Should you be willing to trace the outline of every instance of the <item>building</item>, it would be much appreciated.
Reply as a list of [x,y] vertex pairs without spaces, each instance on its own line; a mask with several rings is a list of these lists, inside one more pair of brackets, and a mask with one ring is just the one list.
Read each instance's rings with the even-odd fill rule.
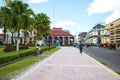
[[120,45],[120,18],[106,25],[106,28],[109,30],[110,34],[110,41],[112,44],[112,42],[116,43],[117,46]]
[[79,42],[85,42],[85,39],[87,32],[81,32],[78,34],[78,38]]
[[[30,45],[34,44],[33,40],[34,42],[34,37],[35,37],[37,32],[38,31],[34,30],[30,32],[27,32],[23,30],[20,30],[20,35],[19,40],[20,38],[20,44],[32,44]],[[13,44],[17,42],[17,32],[11,31],[11,33],[8,29],[6,33],[5,36],[6,34],[5,38],[5,42],[4,42],[3,38],[4,40],[4,33],[2,33],[0,34],[0,38],[1,42],[0,43],[7,44],[5,43],[10,44]]]
[[98,24],[94,26],[87,34],[85,40],[87,44],[88,42],[91,43],[98,44],[102,43],[106,43],[109,42],[109,32],[104,25],[100,24]]
[[[34,43],[34,37],[36,36],[37,32],[36,30],[32,30],[31,32],[22,30],[20,30],[20,44],[33,45]],[[13,33],[13,42],[16,43],[17,39],[17,33]],[[11,36],[12,38],[12,35]]]
[[[56,40],[60,40],[59,41],[60,44],[58,45],[71,45],[74,41],[74,36],[67,30],[62,30],[62,28],[53,28],[51,31],[51,32],[48,37],[46,37],[45,41],[42,42],[49,43],[52,45],[55,45],[56,41]],[[36,36],[37,32],[36,30],[30,31],[32,32],[21,30],[20,31],[20,35],[19,40],[20,38],[20,44],[23,45],[23,44],[28,45],[34,45],[34,37]],[[3,40],[0,42],[5,44],[7,43],[10,44],[14,43],[12,44],[17,43],[17,36],[18,34],[16,32],[12,31],[10,33],[9,29],[6,34],[6,38],[5,38],[6,39],[4,43],[3,41],[5,40]],[[39,40],[38,44],[40,42]],[[5,39],[3,38],[0,39]],[[4,35],[2,36],[4,37]]]
[[56,40],[59,40],[59,44],[60,46],[65,45],[71,45],[74,41],[74,36],[67,30],[62,30],[62,28],[53,28],[51,31],[51,32],[47,38],[46,36],[46,41],[52,45],[55,45],[56,44]]

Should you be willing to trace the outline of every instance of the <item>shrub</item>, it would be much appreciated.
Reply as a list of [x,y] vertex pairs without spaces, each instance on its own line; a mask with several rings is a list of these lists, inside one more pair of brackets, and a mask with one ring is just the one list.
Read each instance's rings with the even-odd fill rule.
[[16,49],[17,45],[15,44],[12,46],[14,50]]
[[21,46],[18,48],[22,50],[23,49],[28,49],[28,46]]
[[[29,48],[31,49],[23,50],[22,50],[18,52],[13,51],[15,52],[9,52],[5,54],[0,54],[0,64],[3,64],[8,62],[13,61],[20,58],[34,54],[34,49],[36,48]],[[41,50],[42,52],[48,50],[50,48],[48,47],[41,47]],[[50,46],[52,47],[50,49],[54,48],[54,46]]]
[[4,54],[3,53],[0,57],[0,64],[3,64],[17,59],[27,56],[32,55],[34,53],[33,50],[29,50],[31,49],[27,50],[23,50],[19,52],[11,52]]
[[9,52],[14,50],[13,49],[12,45],[7,45],[4,49],[5,52]]
[[[16,49],[16,44],[12,45],[8,44],[10,45],[8,45],[4,48],[4,52],[9,52],[17,50]],[[28,46],[23,45],[19,46],[20,51],[21,50],[30,48]]]

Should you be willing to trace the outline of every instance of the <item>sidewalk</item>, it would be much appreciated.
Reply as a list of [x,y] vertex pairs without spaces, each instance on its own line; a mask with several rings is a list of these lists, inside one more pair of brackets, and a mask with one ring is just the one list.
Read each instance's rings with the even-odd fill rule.
[[38,63],[38,64],[24,72],[18,76],[17,76],[15,80],[120,80],[120,76],[119,76],[102,66],[97,62],[88,56],[83,52],[83,54],[80,54],[79,50],[77,48],[69,47],[63,47],[63,48],[52,55],[43,61]]

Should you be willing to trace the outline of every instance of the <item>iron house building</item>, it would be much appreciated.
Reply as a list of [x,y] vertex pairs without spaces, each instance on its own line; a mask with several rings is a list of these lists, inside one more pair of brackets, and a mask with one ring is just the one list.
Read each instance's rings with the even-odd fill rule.
[[103,43],[101,44],[109,42],[109,32],[104,25],[100,24],[95,25],[88,33],[87,33],[85,41],[87,42],[85,43],[89,42],[90,43],[99,44]]
[[51,30],[51,34],[50,32],[49,36],[46,37],[47,42],[51,44],[51,45],[55,45],[56,44],[56,40],[59,40],[59,45],[62,46],[67,46],[72,45],[72,44],[74,41],[74,36],[67,30],[62,30],[62,28],[54,28]]

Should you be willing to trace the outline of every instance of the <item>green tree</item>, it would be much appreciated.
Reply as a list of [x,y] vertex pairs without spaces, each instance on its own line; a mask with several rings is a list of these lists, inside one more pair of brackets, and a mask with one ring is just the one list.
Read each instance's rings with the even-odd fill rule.
[[2,0],[4,1],[6,6],[8,6],[11,2],[13,0]]
[[[34,22],[34,26],[37,31],[37,34],[35,38],[34,39],[36,43],[38,41],[36,40],[41,40],[41,39],[49,34],[50,30],[50,22],[51,24],[50,19],[46,14],[42,13],[41,13],[36,15],[35,14]],[[35,43],[35,45],[36,45],[36,44]]]
[[[8,27],[5,23],[7,19],[8,20],[9,19],[8,15],[9,17],[8,13],[9,15],[10,11],[7,7],[11,2],[11,0],[3,0],[3,3],[4,1],[6,6],[2,7],[1,6],[0,13],[0,24],[1,26],[0,27],[4,29],[3,31],[4,35],[4,42],[6,43],[5,39],[6,41],[6,34]],[[6,15],[6,13],[7,13],[7,14]],[[3,20],[3,18],[4,18],[4,19]]]
[[8,21],[11,13],[9,8],[5,6],[3,7],[1,7],[0,10],[0,20],[1,18],[0,23],[2,26],[1,26],[4,30],[3,29],[4,37],[4,43],[6,39],[6,34],[8,27],[9,21]]
[[[15,24],[11,26],[18,34],[18,41],[19,43],[20,31],[22,29],[24,29],[25,30],[31,27],[31,23],[30,25],[31,20],[31,16],[34,14],[32,10],[28,8],[28,4],[24,3],[21,1],[14,0],[14,2],[13,0],[9,6],[11,9],[12,13],[14,16],[13,21],[16,20],[14,21],[16,22],[12,22]],[[18,52],[19,48],[18,50],[19,46],[17,49]]]
[[[23,1],[17,0],[13,0],[15,1],[11,1],[11,2],[8,6],[2,7],[8,10],[8,14],[6,11],[4,15],[4,11],[0,12],[2,13],[2,20],[4,24],[8,26],[7,30],[8,28],[11,32],[12,29],[14,29],[14,31],[18,33],[18,37],[17,42],[19,42],[20,34],[20,30],[23,29],[25,30],[29,28],[29,30],[32,24],[31,22],[32,20],[31,21],[32,17],[30,16],[34,15],[33,11],[32,10],[27,7],[29,7],[28,4],[21,2]],[[19,44],[17,47],[17,52],[19,49]],[[8,18],[10,19],[7,19]]]
[[38,14],[35,16],[35,20],[34,24],[35,22],[35,27],[38,33],[40,33],[43,37],[44,35],[44,37],[48,35],[50,31],[50,23],[51,23],[50,19],[46,14],[42,13]]

